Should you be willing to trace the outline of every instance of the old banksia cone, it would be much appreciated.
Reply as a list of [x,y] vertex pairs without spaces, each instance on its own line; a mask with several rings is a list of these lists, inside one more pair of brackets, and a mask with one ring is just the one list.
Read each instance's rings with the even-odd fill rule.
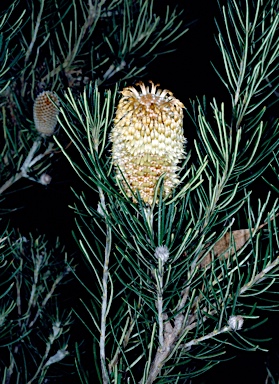
[[112,159],[116,169],[117,176],[122,182],[128,196],[131,196],[130,187],[133,192],[139,191],[142,199],[148,204],[152,203],[154,196],[154,189],[160,176],[164,174],[164,192],[167,196],[179,182],[177,174],[179,168],[178,164],[184,156],[184,145],[186,141],[184,137],[182,124],[183,116],[183,104],[168,90],[157,89],[158,85],[150,82],[151,86],[145,86],[142,82],[138,82],[139,90],[133,87],[123,88],[122,97],[118,105],[111,135],[112,147]]
[[56,94],[50,91],[44,91],[38,95],[34,103],[33,112],[35,127],[38,132],[44,135],[49,136],[53,134],[57,123],[57,117],[59,112],[56,105],[59,105],[59,100]]

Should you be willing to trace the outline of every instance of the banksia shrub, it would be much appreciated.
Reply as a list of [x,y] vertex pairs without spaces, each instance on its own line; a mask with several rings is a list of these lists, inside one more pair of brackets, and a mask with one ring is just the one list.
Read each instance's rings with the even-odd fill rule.
[[132,196],[132,192],[139,191],[142,199],[148,204],[152,203],[154,196],[154,189],[160,176],[164,175],[164,193],[166,197],[179,182],[177,172],[179,168],[178,164],[184,157],[184,145],[186,141],[183,134],[183,104],[168,90],[157,89],[152,81],[150,86],[146,86],[141,82],[139,82],[140,91],[133,87],[127,87],[123,89],[121,98],[118,105],[111,135],[112,147],[112,159],[115,166],[117,176],[121,181],[128,196]]
[[55,105],[59,105],[59,100],[57,96],[53,92],[49,91],[44,91],[38,95],[34,103],[33,112],[35,127],[38,132],[44,135],[49,136],[53,134],[57,123],[57,117],[59,112]]

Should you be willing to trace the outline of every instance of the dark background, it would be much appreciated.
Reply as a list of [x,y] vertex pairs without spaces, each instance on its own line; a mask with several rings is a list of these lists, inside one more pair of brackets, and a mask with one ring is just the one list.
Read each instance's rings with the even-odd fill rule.
[[[222,58],[213,36],[217,31],[214,20],[215,16],[222,24],[222,17],[216,0],[196,0],[175,1],[159,1],[155,2],[156,11],[164,13],[165,7],[168,3],[173,7],[176,3],[184,12],[185,22],[189,24],[189,31],[179,40],[175,44],[176,48],[175,52],[160,56],[149,65],[145,74],[141,79],[145,81],[152,80],[156,83],[160,83],[162,87],[168,89],[189,108],[189,99],[206,95],[209,101],[214,97],[225,102],[230,100],[228,93],[212,67],[211,62],[222,71]],[[78,249],[72,235],[72,231],[75,230],[74,215],[73,210],[69,209],[69,205],[73,205],[75,200],[70,188],[73,187],[77,191],[85,190],[84,186],[63,156],[57,156],[57,162],[49,172],[52,177],[52,183],[46,187],[24,180],[17,184],[15,192],[11,192],[7,197],[7,204],[16,197],[17,206],[21,208],[10,215],[11,225],[19,230],[22,234],[30,232],[47,235],[52,238],[59,236],[69,253],[78,254]],[[193,379],[193,384],[201,383],[230,384],[258,383],[264,384],[267,376],[266,362],[275,376],[279,372],[277,355],[279,350],[278,333],[278,316],[267,313],[270,321],[256,331],[267,337],[274,337],[274,340],[262,345],[271,351],[267,353],[258,351],[248,353],[235,350],[228,352],[228,358],[236,354],[235,359],[218,365],[210,371],[200,377]],[[184,125],[185,135],[188,139],[188,148],[190,148],[195,134],[193,126],[186,120],[190,126]]]

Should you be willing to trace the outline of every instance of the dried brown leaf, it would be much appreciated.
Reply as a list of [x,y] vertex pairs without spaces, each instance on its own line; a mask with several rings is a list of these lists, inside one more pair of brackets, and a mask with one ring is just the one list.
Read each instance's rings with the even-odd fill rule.
[[[224,236],[218,241],[216,243],[213,249],[214,255],[216,257],[220,257],[227,259],[231,254],[231,256],[245,245],[245,243],[249,240],[250,236],[254,234],[255,230],[254,228],[250,229],[243,229],[235,230],[231,232],[226,232]],[[210,264],[212,260],[212,251],[208,253],[203,257],[204,251],[200,254],[199,259],[203,258],[200,265],[203,268]],[[256,230],[257,231],[267,225],[267,221],[259,226]],[[279,214],[278,212],[271,220],[274,220]]]
[[212,251],[206,254],[201,262],[201,268],[205,267],[212,262],[212,258],[211,253],[213,251],[215,257],[221,257],[225,259],[229,257],[229,255],[233,256],[235,252],[242,248],[242,247],[249,239],[251,233],[249,229],[241,229],[239,230],[235,230],[231,232],[227,232],[219,241],[217,241]]

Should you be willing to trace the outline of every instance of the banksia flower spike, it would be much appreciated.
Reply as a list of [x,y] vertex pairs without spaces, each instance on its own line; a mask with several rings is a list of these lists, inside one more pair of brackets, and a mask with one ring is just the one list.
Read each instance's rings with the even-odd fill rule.
[[185,157],[184,146],[186,140],[183,134],[182,122],[184,105],[167,90],[158,89],[152,81],[150,86],[146,86],[141,82],[139,82],[140,91],[133,87],[123,88],[122,97],[118,105],[111,135],[112,147],[112,159],[116,169],[117,177],[123,182],[123,186],[128,196],[132,195],[131,190],[134,192],[139,191],[142,199],[151,206],[154,196],[154,190],[159,177],[164,174],[164,192],[167,196],[179,182],[177,174],[179,162]]
[[57,122],[57,117],[59,112],[57,108],[53,103],[59,106],[59,100],[56,94],[50,91],[44,91],[38,95],[34,103],[33,112],[34,121],[36,130],[40,133],[47,136],[51,136],[54,132]]

